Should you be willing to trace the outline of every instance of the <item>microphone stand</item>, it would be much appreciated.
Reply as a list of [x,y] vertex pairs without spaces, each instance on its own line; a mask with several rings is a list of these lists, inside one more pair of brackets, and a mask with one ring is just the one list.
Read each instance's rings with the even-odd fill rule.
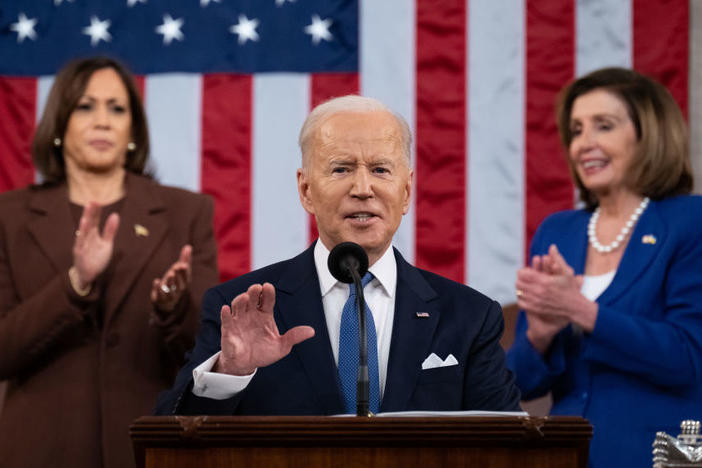
[[356,268],[349,268],[356,290],[356,302],[358,314],[359,330],[359,363],[357,381],[357,416],[368,417],[372,415],[369,410],[369,381],[368,362],[367,339],[365,309],[365,301],[362,283],[360,276]]

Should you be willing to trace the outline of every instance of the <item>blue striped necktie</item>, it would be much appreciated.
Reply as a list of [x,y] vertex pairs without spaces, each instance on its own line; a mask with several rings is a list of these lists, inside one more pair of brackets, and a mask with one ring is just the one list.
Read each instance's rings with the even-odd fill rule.
[[[347,414],[356,414],[356,394],[359,358],[359,330],[356,300],[356,290],[354,284],[350,284],[350,294],[343,308],[340,330],[338,368]],[[370,387],[369,394],[369,410],[374,413],[379,412],[380,401],[376,330],[373,317],[367,304],[365,308],[367,337],[368,343],[368,367]],[[363,288],[374,278],[371,273],[367,272],[362,279]]]

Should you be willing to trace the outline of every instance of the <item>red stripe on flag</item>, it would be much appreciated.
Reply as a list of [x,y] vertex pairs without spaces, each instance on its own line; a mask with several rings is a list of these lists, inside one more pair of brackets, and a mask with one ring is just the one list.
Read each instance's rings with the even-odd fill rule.
[[202,123],[202,157],[201,190],[215,198],[215,234],[218,244],[218,260],[221,280],[230,279],[250,271],[251,260],[251,224],[252,112],[252,76],[240,75],[214,74],[203,76]]
[[466,226],[466,48],[466,2],[462,0],[438,1],[421,0],[417,2],[416,25],[416,140],[417,156],[415,180],[416,184],[416,265],[460,282],[464,281],[466,254],[465,238]]
[[0,192],[26,186],[34,181],[34,168],[31,158],[31,143],[35,127],[36,111],[37,80],[33,78],[0,77],[0,132]]
[[146,101],[145,90],[145,77],[141,75],[139,75],[134,77],[134,79],[136,86],[138,90],[143,103],[147,102]]
[[310,109],[311,109],[329,99],[350,94],[359,94],[359,77],[357,73],[317,73],[311,75],[310,86]]
[[526,245],[528,250],[534,232],[546,216],[556,211],[573,208],[574,189],[560,143],[555,120],[555,103],[559,90],[573,79],[575,67],[575,18],[574,3],[560,0],[528,0],[526,4],[526,143],[526,159],[525,164],[526,182]]
[[633,0],[633,63],[636,70],[654,77],[667,87],[680,106],[684,114],[687,115],[688,101],[689,14],[689,0]]
[[[310,84],[310,109],[311,109],[329,99],[350,94],[358,94],[360,89],[359,82],[359,77],[357,73],[318,73],[311,75]],[[318,233],[315,220],[313,216],[309,216],[308,242],[310,243],[318,237]]]

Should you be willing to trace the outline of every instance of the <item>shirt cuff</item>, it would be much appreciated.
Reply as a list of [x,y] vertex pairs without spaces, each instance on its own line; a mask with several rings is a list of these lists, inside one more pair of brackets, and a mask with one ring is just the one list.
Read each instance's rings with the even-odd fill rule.
[[213,372],[212,371],[221,351],[220,351],[198,366],[193,371],[193,383],[192,393],[197,396],[219,400],[229,399],[235,396],[247,387],[253,377],[256,373],[256,371],[249,375],[243,376],[236,376]]

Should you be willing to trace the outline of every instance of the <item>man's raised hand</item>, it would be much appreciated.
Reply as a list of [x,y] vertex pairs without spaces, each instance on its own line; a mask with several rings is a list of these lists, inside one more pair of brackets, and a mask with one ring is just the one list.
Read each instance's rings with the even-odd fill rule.
[[251,375],[257,368],[268,366],[289,354],[293,346],[315,335],[314,328],[307,326],[294,327],[281,336],[274,319],[273,312],[275,301],[275,288],[269,283],[251,285],[248,290],[234,298],[230,306],[223,305],[220,312],[221,320],[221,352],[214,368],[216,372],[234,375]]

